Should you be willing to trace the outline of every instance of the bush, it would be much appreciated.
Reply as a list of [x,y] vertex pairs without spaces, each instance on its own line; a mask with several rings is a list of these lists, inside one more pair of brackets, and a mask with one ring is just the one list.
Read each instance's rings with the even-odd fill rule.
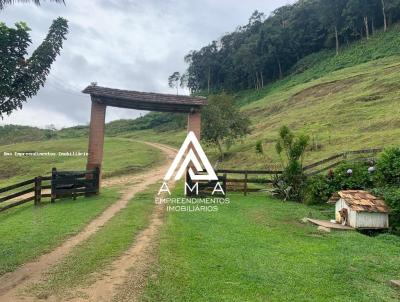
[[[318,175],[311,177],[307,180],[304,199],[304,203],[311,204],[324,203],[330,198],[333,193],[340,190],[353,189],[367,189],[373,187],[374,175],[368,172],[369,164],[361,162],[346,162],[341,164],[328,176],[327,174],[323,175]],[[350,169],[352,170],[352,174],[346,173]]]
[[283,187],[284,189],[285,195],[280,197],[286,199],[291,199],[297,201],[302,201],[305,187],[306,178],[303,172],[303,168],[302,164],[305,152],[309,141],[309,137],[304,135],[296,135],[286,126],[281,126],[279,133],[279,138],[276,144],[276,150],[282,160],[283,172],[281,176],[275,184],[275,186],[280,192]]
[[[346,162],[339,165],[334,171],[334,176],[333,174],[334,179],[337,184],[338,190],[355,189],[365,189],[372,188],[375,176],[368,171],[369,165],[364,162]],[[350,168],[353,172],[350,176],[347,172]]]
[[393,147],[391,148],[385,149],[385,151],[381,153],[378,159],[377,165],[377,169],[379,178],[380,185],[390,184],[391,185],[400,185],[400,147]]
[[391,228],[391,231],[400,235],[400,188],[391,186],[385,186],[383,187],[375,188],[373,191],[374,194],[383,198],[390,209],[389,219],[389,223]]
[[334,192],[336,192],[338,189],[337,183],[335,182],[333,178],[329,177],[326,175],[317,175],[307,179],[305,194],[304,197],[304,203],[309,204],[316,204],[323,203],[327,202]]

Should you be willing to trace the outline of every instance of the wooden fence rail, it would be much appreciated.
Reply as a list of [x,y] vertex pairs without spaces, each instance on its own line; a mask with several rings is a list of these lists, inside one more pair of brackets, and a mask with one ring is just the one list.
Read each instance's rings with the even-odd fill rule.
[[[249,188],[249,184],[265,184],[272,183],[274,179],[266,178],[266,176],[273,176],[277,175],[282,174],[282,171],[276,170],[277,171],[271,170],[243,170],[221,169],[214,171],[218,174],[224,174],[226,181],[226,190],[243,192],[245,196],[250,192],[256,192],[260,190],[256,188]],[[243,178],[229,178],[228,175],[230,174],[239,175],[243,175]],[[254,178],[254,175],[260,175],[265,178]],[[253,178],[249,178],[249,174],[253,176]],[[237,185],[240,184],[240,186]]]
[[7,202],[5,206],[0,207],[0,212],[4,211],[13,207],[18,206],[33,201],[34,205],[40,205],[43,198],[51,198],[51,202],[54,202],[57,198],[69,196],[75,198],[80,195],[87,195],[85,196],[96,194],[99,192],[99,181],[100,173],[98,169],[87,171],[57,171],[57,169],[53,168],[51,176],[40,176],[11,185],[6,187],[0,188],[0,195],[8,194],[4,196],[0,196],[0,204]]
[[[25,203],[32,201],[36,204],[40,203],[41,197],[41,177],[37,177],[12,185],[0,189],[0,193],[4,193],[12,191],[12,193],[9,194],[0,198],[0,203],[8,201],[12,201],[12,199],[19,198],[16,202],[10,203],[0,208],[0,212]],[[17,189],[21,189],[16,192],[13,192],[17,190]],[[33,193],[33,196],[28,194]]]
[[[243,170],[223,169],[216,170],[217,175],[223,173],[226,174],[227,190],[243,192],[245,196],[250,192],[255,192],[260,191],[260,189],[254,188],[249,188],[249,184],[270,184],[274,182],[274,179],[268,178],[249,178],[249,175],[276,176],[282,174],[282,171],[278,170]],[[329,157],[303,167],[307,177],[309,177],[331,169],[337,166],[347,160],[365,160],[365,157],[359,157],[353,158],[354,155],[375,155],[384,149],[379,148],[373,149],[366,149],[343,152]],[[241,175],[243,178],[229,178],[228,174]],[[237,184],[241,184],[241,186],[235,185]]]
[[[356,157],[352,156],[359,155],[371,155],[375,157],[377,153],[381,152],[384,149],[378,148],[374,149],[368,149],[349,151],[337,154],[304,167],[303,170],[306,171],[306,176],[311,176],[319,174],[323,172],[331,169],[337,166],[343,162],[348,160],[357,161],[369,159],[362,156]],[[315,168],[319,168],[315,170]]]
[[[40,177],[40,176],[5,187],[0,189],[0,194],[10,192],[9,194],[0,198],[0,204],[18,198],[15,202],[7,204],[0,208],[0,212],[5,210],[28,202],[33,201],[35,205],[39,205],[43,197],[49,197],[53,203],[57,198],[69,196],[75,199],[77,196],[84,195],[88,196],[99,192],[100,172],[98,168],[90,171],[59,171],[53,167],[51,176]],[[283,173],[278,170],[244,170],[220,169],[215,171],[219,177],[219,181],[223,183],[224,191],[230,190],[243,192],[245,196],[250,192],[260,191],[260,189],[249,187],[249,184],[260,185],[272,184],[274,181],[273,177]],[[335,167],[345,160],[349,160],[353,155],[363,155],[370,154],[374,156],[383,149],[378,148],[376,149],[367,149],[351,151],[340,153],[314,163],[308,165],[303,168],[307,176],[315,175]],[[214,182],[200,184],[201,189],[208,190],[214,185]],[[228,174],[241,175],[242,178],[235,177],[229,179]],[[355,158],[356,160],[365,159],[363,156]],[[255,174],[263,177],[261,178],[254,178]],[[45,184],[48,180],[51,184]],[[46,193],[49,189],[51,193]],[[241,184],[240,188],[237,184]]]

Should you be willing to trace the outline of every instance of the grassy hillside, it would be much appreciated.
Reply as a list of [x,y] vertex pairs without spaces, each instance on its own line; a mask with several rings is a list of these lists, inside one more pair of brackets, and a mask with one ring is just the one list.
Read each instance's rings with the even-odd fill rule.
[[52,130],[41,129],[34,127],[27,126],[11,125],[0,126],[0,145],[3,145],[27,141],[36,141],[48,139],[54,135]]
[[[84,170],[86,163],[86,156],[67,156],[63,154],[59,155],[58,152],[86,152],[87,148],[87,139],[83,138],[76,139],[65,139],[51,140],[43,142],[28,142],[10,145],[0,146],[0,187],[40,175],[50,175],[52,167],[56,167],[60,170]],[[146,168],[159,162],[163,157],[159,150],[153,148],[147,145],[121,138],[107,138],[105,142],[103,172],[103,176],[106,177],[123,174],[134,173],[141,171]],[[52,152],[57,153],[53,156],[15,156],[13,152]],[[12,153],[12,155],[5,155],[4,152]]]
[[[334,51],[328,50],[313,54],[299,61],[288,76],[277,82],[267,86],[261,91],[243,91],[235,94],[235,98],[245,114],[249,115],[252,122],[252,132],[248,137],[232,146],[220,167],[262,168],[265,164],[261,158],[256,155],[255,143],[261,139],[268,157],[272,163],[279,163],[274,147],[278,130],[285,123],[296,131],[308,134],[311,138],[312,145],[306,157],[306,162],[312,162],[333,154],[343,151],[400,144],[400,110],[398,105],[400,89],[400,27],[396,26],[387,33],[378,32],[371,39],[360,41],[343,48],[337,57]],[[143,130],[124,133],[124,137],[163,142],[178,147],[182,142],[185,134],[185,130],[174,130],[163,132],[156,130]],[[217,149],[206,147],[213,162],[217,159]]]
[[307,134],[312,138],[313,150],[309,151],[306,161],[311,162],[341,151],[400,144],[400,73],[400,34],[397,28],[386,34],[381,33],[368,41],[361,41],[343,50],[339,56],[324,52],[306,58],[298,64],[295,70],[303,70],[269,86],[260,92],[242,92],[237,95],[238,102],[242,105],[242,111],[250,116],[252,123],[252,134],[231,148],[227,158],[222,165],[228,167],[262,167],[263,163],[255,152],[255,143],[259,140],[263,141],[265,150],[273,163],[278,161],[274,147],[278,129],[285,124],[297,131]]

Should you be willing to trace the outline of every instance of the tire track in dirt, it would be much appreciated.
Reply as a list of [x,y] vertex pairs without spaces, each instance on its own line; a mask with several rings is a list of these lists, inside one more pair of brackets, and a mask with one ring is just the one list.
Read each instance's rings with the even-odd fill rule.
[[[111,264],[110,268],[103,272],[97,273],[96,280],[93,284],[84,288],[73,289],[78,292],[80,297],[64,300],[72,302],[94,302],[127,301],[132,302],[139,301],[147,282],[152,265],[156,260],[156,249],[158,245],[159,232],[164,222],[165,206],[157,203],[151,217],[149,226],[138,234],[132,246],[118,259]],[[59,297],[51,297],[53,301],[64,301]]]
[[[143,190],[148,186],[160,180],[164,175],[175,155],[176,149],[157,143],[143,142],[149,145],[159,149],[165,153],[166,157],[165,162],[161,166],[141,175],[135,175],[131,177],[120,178],[115,184],[111,180],[107,183],[105,180],[103,185],[107,185],[126,184],[135,181],[142,181],[134,186],[128,186],[123,192],[121,198],[110,206],[99,216],[90,222],[82,231],[66,240],[59,246],[52,251],[43,255],[36,261],[24,264],[13,272],[7,273],[0,277],[0,302],[19,301],[32,301],[32,297],[22,296],[21,294],[28,284],[39,282],[43,273],[53,266],[61,261],[75,247],[86,240],[91,236],[117,213],[126,206],[129,201],[133,198],[135,194]],[[152,216],[151,225],[155,222]]]

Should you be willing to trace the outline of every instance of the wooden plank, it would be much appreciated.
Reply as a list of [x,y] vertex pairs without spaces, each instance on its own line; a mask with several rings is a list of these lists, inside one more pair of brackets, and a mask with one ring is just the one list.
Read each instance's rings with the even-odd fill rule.
[[334,163],[330,165],[316,171],[314,171],[310,173],[306,174],[307,177],[315,175],[330,169],[335,167],[342,163],[341,161]]
[[27,198],[14,203],[8,205],[0,208],[0,212],[1,212],[16,206],[21,205],[30,201],[33,201],[34,200],[34,196]]
[[344,153],[339,153],[341,154],[337,154],[325,159],[319,161],[312,164],[308,165],[304,167],[303,168],[304,172],[305,171],[318,166],[328,162],[334,160],[338,158],[343,157]]
[[[228,186],[227,191],[228,192],[244,192],[243,188],[229,188]],[[247,191],[247,193],[256,193],[261,191],[260,189],[248,188]]]
[[26,189],[22,191],[14,193],[10,195],[0,198],[0,203],[14,198],[17,197],[33,192],[34,192],[34,188],[32,187],[33,188]]
[[35,206],[40,205],[42,196],[42,180],[40,176],[35,178],[34,195],[34,202]]
[[248,174],[246,170],[245,177],[244,188],[243,192],[244,190],[244,196],[248,195],[247,194],[248,177]]
[[73,176],[84,175],[79,177],[82,177],[87,174],[94,174],[95,172],[95,170],[79,171],[58,171],[57,169],[57,175],[60,176],[68,176],[75,175]]
[[[249,179],[248,178],[247,183],[258,184],[266,184],[271,183],[274,181],[266,179],[262,180],[254,179]],[[244,183],[245,181],[245,179],[232,179],[228,178],[227,180],[228,184],[229,182],[234,183]]]
[[394,287],[400,289],[400,280],[390,280],[390,284]]
[[233,170],[223,169],[219,169],[215,171],[218,175],[218,173],[239,174],[245,174],[247,171],[247,174],[280,174],[283,172],[281,171],[263,170]]
[[378,153],[384,150],[381,148],[374,148],[372,149],[368,149],[356,150],[344,152],[347,154],[361,154],[374,153]]
[[56,192],[57,197],[59,195],[70,194],[72,195],[74,193],[81,193],[90,192],[88,193],[96,192],[96,189],[94,188],[79,188],[75,189],[73,188],[71,189],[57,189]]
[[55,201],[56,197],[56,191],[55,193],[56,185],[56,178],[57,170],[54,166],[52,169],[51,180],[51,203],[53,203]]
[[89,184],[92,184],[92,181],[89,181],[85,179],[57,179],[56,182],[56,186],[70,185],[77,186],[85,186]]
[[29,184],[33,184],[35,181],[35,179],[32,179],[28,180],[12,185],[5,187],[0,189],[0,193],[6,192],[12,190]]
[[306,218],[308,219],[306,220],[316,225],[321,226],[325,228],[343,230],[354,230],[354,228],[348,226],[340,225],[342,224],[333,223],[329,221]]

